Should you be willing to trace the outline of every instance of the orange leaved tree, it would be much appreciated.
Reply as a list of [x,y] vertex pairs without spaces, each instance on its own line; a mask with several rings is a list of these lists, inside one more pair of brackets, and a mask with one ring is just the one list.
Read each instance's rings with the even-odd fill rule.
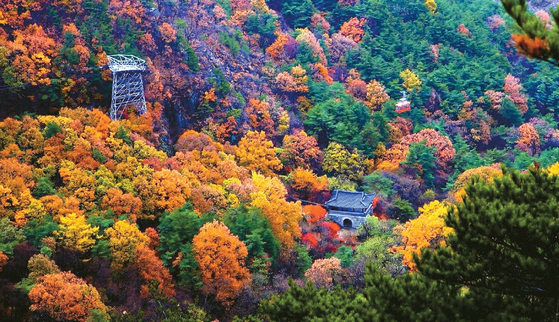
[[43,311],[56,321],[87,321],[94,310],[98,317],[105,315],[108,318],[105,305],[101,301],[99,293],[95,288],[76,276],[70,272],[60,272],[62,273],[48,274],[43,276],[38,279],[38,283],[33,287],[29,293],[29,297],[32,303],[30,307],[31,311]]
[[204,294],[213,294],[217,300],[226,305],[232,304],[232,300],[239,294],[242,289],[244,284],[250,282],[250,274],[248,270],[245,266],[245,260],[248,254],[248,250],[243,242],[239,240],[237,236],[231,234],[229,228],[222,223],[215,221],[207,223],[201,227],[199,232],[193,239],[193,251],[201,273],[201,277],[204,284],[201,289]]

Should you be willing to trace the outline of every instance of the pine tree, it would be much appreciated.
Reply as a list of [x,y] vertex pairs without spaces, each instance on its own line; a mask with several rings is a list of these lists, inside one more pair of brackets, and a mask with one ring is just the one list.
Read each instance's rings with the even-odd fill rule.
[[288,291],[274,296],[268,301],[263,301],[261,305],[261,312],[271,321],[358,321],[355,308],[361,305],[363,301],[354,290],[344,291],[338,287],[329,292],[325,289],[318,290],[310,280],[304,287],[299,287],[294,281],[290,280],[289,283],[290,287]]
[[559,22],[559,10],[550,10],[552,16],[555,23],[550,31],[543,22],[531,12],[529,11],[525,0],[501,0],[505,10],[516,22],[516,27],[519,29],[517,34],[513,34],[512,38],[516,41],[516,45],[520,52],[531,58],[535,58],[541,60],[546,61],[554,65],[559,65],[559,28],[557,25]]
[[508,299],[514,299],[526,309],[530,309],[529,315],[532,320],[542,320],[543,308],[553,309],[549,303],[550,299],[559,300],[559,245],[556,240],[559,235],[559,202],[557,198],[559,191],[559,178],[536,167],[523,174],[518,171],[503,169],[503,176],[488,184],[476,177],[466,188],[466,198],[449,212],[446,222],[456,232],[448,237],[448,247],[437,249],[434,253],[424,250],[417,262],[419,271],[428,276],[450,284],[467,286],[471,290],[488,290],[493,294]]
[[281,10],[284,16],[286,21],[290,22],[294,28],[299,28],[304,27],[309,25],[310,19],[313,14],[316,10],[311,0],[286,0],[288,1],[283,1]]
[[[167,212],[162,215],[160,225],[158,226],[158,230],[160,237],[160,246],[158,250],[162,255],[163,262],[167,266],[171,266],[173,261],[176,259],[177,252],[183,248],[186,244],[190,244],[200,228],[204,223],[192,209],[192,205],[188,203],[168,214]],[[190,249],[190,245],[185,248]]]
[[261,257],[266,254],[274,259],[279,253],[280,244],[276,237],[272,234],[271,225],[268,219],[261,215],[261,211],[257,208],[249,208],[244,205],[242,205],[237,208],[233,208],[228,211],[224,219],[224,223],[228,226],[231,232],[247,245],[249,258],[256,258]]
[[432,146],[425,146],[426,139],[418,143],[413,143],[411,144],[405,161],[401,162],[402,165],[405,165],[411,168],[416,168],[423,179],[426,186],[430,188],[434,188],[434,171],[436,167],[436,158],[434,154],[436,149]]

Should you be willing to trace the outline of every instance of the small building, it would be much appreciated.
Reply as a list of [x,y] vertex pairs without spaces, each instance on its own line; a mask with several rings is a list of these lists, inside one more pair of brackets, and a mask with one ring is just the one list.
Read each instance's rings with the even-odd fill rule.
[[328,210],[328,217],[342,227],[357,229],[364,221],[366,216],[373,213],[373,202],[376,196],[375,193],[368,194],[361,192],[355,192],[336,190],[333,193],[332,198],[325,203]]

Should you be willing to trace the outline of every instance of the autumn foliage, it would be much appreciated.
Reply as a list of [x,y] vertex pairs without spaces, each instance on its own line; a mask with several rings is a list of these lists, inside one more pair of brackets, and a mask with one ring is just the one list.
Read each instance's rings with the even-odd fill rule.
[[504,80],[504,85],[503,89],[507,96],[516,106],[520,112],[520,113],[524,114],[528,110],[527,99],[525,95],[522,92],[523,89],[519,79],[515,77],[508,73]]
[[400,77],[401,77],[403,81],[402,86],[408,91],[412,91],[412,90],[420,87],[422,83],[418,76],[409,69],[406,69],[401,72],[400,73]]
[[223,303],[230,303],[240,292],[244,284],[250,281],[250,275],[245,265],[245,260],[248,253],[247,249],[244,243],[235,236],[231,234],[229,230],[224,224],[215,221],[206,224],[200,228],[200,232],[194,237],[193,242],[195,256],[202,273],[202,280],[204,284],[201,290],[206,294],[213,294],[217,300]]
[[422,248],[428,247],[432,249],[438,246],[445,246],[445,239],[452,230],[451,228],[445,226],[444,221],[448,211],[449,204],[445,202],[440,202],[436,200],[419,208],[419,216],[415,219],[411,220],[404,224],[403,230],[401,232],[403,246],[396,246],[392,249],[403,255],[402,261],[412,272],[416,271],[416,266],[413,258],[420,255]]
[[443,168],[447,167],[452,161],[456,152],[449,138],[440,134],[439,132],[433,129],[424,129],[417,133],[408,135],[402,138],[401,143],[408,146],[414,142],[416,143],[425,140],[425,146],[432,146],[436,148],[435,155],[437,158],[437,164]]
[[[0,316],[9,320],[103,321],[110,320],[228,320],[257,312],[260,300],[285,291],[290,277],[300,284],[307,280],[345,296],[371,285],[365,274],[365,258],[393,277],[416,268],[414,259],[421,249],[443,247],[449,233],[443,222],[448,208],[463,201],[471,178],[488,183],[502,174],[497,162],[522,170],[537,160],[546,168],[556,158],[559,145],[558,117],[553,113],[559,102],[556,70],[516,56],[514,46],[524,55],[557,64],[556,28],[551,15],[541,11],[529,15],[533,30],[509,39],[506,23],[493,6],[477,6],[469,2],[423,0],[414,2],[341,0],[331,1],[199,0],[187,1],[113,0],[0,0],[0,269]],[[127,106],[120,121],[110,119],[111,83],[118,76],[107,68],[109,54],[132,54],[146,61],[147,70],[142,75],[147,112],[139,116],[137,108]],[[335,189],[376,193],[374,216],[357,232],[328,220],[323,205]],[[413,109],[397,115],[394,106],[404,89]],[[461,12],[478,14],[483,20],[462,19]],[[547,172],[559,174],[559,165],[552,165]]]
[[322,206],[318,205],[306,205],[303,207],[303,211],[308,222],[312,224],[317,223],[322,219],[323,219],[327,212]]
[[95,243],[96,234],[100,228],[96,227],[93,227],[85,222],[85,217],[76,215],[75,213],[71,213],[60,217],[60,230],[55,233],[59,239],[62,246],[75,250],[83,252],[89,250]]
[[488,182],[491,182],[495,176],[501,176],[502,172],[499,164],[495,164],[491,166],[484,166],[471,169],[465,171],[461,174],[457,178],[453,187],[450,192],[450,196],[454,198],[458,202],[462,201],[465,194],[465,188],[466,186],[474,176],[479,178],[480,180],[484,180]]
[[95,310],[97,314],[106,315],[106,307],[102,302],[98,292],[94,287],[69,272],[60,272],[62,273],[48,274],[39,278],[37,284],[33,287],[29,293],[29,297],[32,303],[31,308],[32,311],[43,311],[56,320],[87,321],[92,312],[90,310]]
[[325,288],[329,290],[333,288],[336,283],[339,282],[341,271],[341,266],[340,259],[334,257],[326,259],[320,259],[315,261],[312,265],[310,269],[305,272],[305,277],[309,278],[317,287],[321,288]]
[[282,167],[281,161],[276,156],[274,147],[272,142],[266,139],[265,133],[262,131],[258,132],[250,131],[240,140],[236,154],[239,165],[243,166],[247,169],[261,173],[267,176],[273,175],[275,170],[280,170]]
[[343,23],[340,29],[340,34],[349,38],[350,38],[357,43],[359,43],[364,33],[363,29],[363,25],[364,25],[366,20],[362,18],[360,19],[353,17],[348,21]]
[[513,34],[511,36],[519,52],[528,56],[529,57],[548,57],[550,54],[550,50],[548,42],[538,37],[531,38],[529,35],[523,34]]
[[532,155],[536,154],[539,150],[540,144],[540,136],[534,126],[530,123],[525,123],[520,125],[518,129],[520,136],[517,142],[517,147],[521,150],[527,152]]

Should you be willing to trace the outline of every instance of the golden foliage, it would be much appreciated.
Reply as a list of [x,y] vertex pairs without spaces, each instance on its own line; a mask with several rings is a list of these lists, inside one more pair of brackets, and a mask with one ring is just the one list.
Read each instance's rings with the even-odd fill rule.
[[343,177],[353,180],[358,180],[363,177],[365,170],[365,159],[355,147],[351,152],[341,144],[336,142],[331,142],[324,152],[324,160],[322,165],[322,169],[327,172],[338,174]]
[[274,171],[280,170],[283,167],[280,160],[276,157],[275,149],[272,142],[266,139],[265,133],[262,131],[258,132],[252,131],[248,131],[246,135],[241,139],[238,145],[238,149],[236,151],[236,158],[239,165],[244,167],[251,171],[255,171],[261,173],[266,176],[274,175]]
[[64,216],[59,216],[59,230],[55,231],[55,235],[63,247],[82,252],[88,251],[95,243],[96,235],[99,230],[99,227],[93,227],[85,222],[85,216],[81,215],[76,215],[75,213],[71,213]]
[[400,77],[401,77],[403,81],[402,85],[407,91],[411,91],[415,89],[419,89],[422,83],[417,75],[413,73],[410,69],[405,69],[404,71],[400,72]]
[[251,206],[259,207],[262,211],[262,215],[268,218],[271,224],[272,231],[281,244],[287,247],[292,247],[294,244],[294,238],[300,237],[301,230],[298,224],[299,220],[302,219],[302,212],[300,202],[293,203],[286,201],[287,191],[282,182],[277,177],[266,177],[260,174],[253,173],[253,183],[257,190],[250,194]]
[[383,103],[385,103],[390,97],[385,91],[385,87],[379,82],[375,80],[371,80],[366,86],[366,104],[370,107],[373,112],[379,109]]
[[112,256],[111,267],[112,270],[120,271],[125,266],[134,262],[136,249],[140,245],[147,245],[149,242],[149,238],[139,231],[136,225],[124,220],[121,220],[116,222],[113,226],[109,228],[105,231],[105,235],[109,240],[109,244]]
[[154,173],[153,178],[153,182],[152,193],[154,205],[158,211],[171,211],[182,206],[190,195],[193,182],[176,170],[169,170],[164,168],[160,171]]
[[548,167],[546,170],[547,171],[549,175],[555,175],[559,176],[559,162],[555,162],[555,163]]
[[453,231],[452,228],[446,227],[444,223],[444,219],[448,212],[449,203],[435,200],[419,208],[419,216],[415,219],[406,222],[401,233],[402,241],[405,245],[392,248],[403,255],[402,263],[410,268],[410,272],[415,272],[417,268],[413,260],[413,254],[419,256],[422,248],[428,247],[432,249],[439,245],[445,247],[445,238]]
[[452,201],[453,198],[456,202],[462,202],[463,198],[465,195],[465,188],[472,177],[477,176],[486,181],[487,182],[491,182],[494,176],[502,176],[502,172],[499,167],[499,164],[495,164],[491,166],[484,166],[467,170],[458,176],[455,182],[453,187],[449,193],[449,197]]
[[433,14],[436,12],[437,6],[437,2],[436,4],[435,0],[425,0],[424,4],[431,13]]

